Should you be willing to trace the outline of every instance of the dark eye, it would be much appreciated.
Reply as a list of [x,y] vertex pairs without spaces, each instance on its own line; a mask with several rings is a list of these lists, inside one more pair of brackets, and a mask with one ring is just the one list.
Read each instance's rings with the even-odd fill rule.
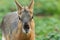
[[19,20],[23,20],[19,17],[21,16],[18,16]]
[[33,15],[32,18],[33,20]]
[[33,16],[32,16],[30,20],[34,19],[33,18]]

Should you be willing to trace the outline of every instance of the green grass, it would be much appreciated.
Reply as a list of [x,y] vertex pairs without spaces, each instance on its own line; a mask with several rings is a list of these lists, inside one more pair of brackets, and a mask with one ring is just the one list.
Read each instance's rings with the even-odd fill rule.
[[[47,16],[42,17],[44,16],[37,17],[36,15],[34,18],[36,26],[35,24],[35,26],[36,40],[60,40],[60,17],[59,19],[60,15],[59,16],[55,15],[56,16],[49,16],[51,17]],[[50,13],[55,14],[60,14],[60,0],[35,0],[34,13],[35,14],[39,13],[40,15],[40,13],[45,14],[52,14]],[[1,22],[4,15],[9,12],[14,11],[16,10],[16,6],[14,2],[14,0],[0,0],[0,22]],[[29,1],[27,0],[22,0],[24,1],[20,0],[21,1],[18,0],[21,4],[25,6],[29,4],[30,0]],[[1,29],[0,31],[0,40],[1,40],[2,35],[1,34]]]
[[[60,0],[33,0],[35,1],[34,10],[34,14],[44,14],[48,15],[49,14],[53,15],[54,14],[58,14],[59,16],[60,12]],[[0,12],[4,12],[15,11],[16,10],[16,6],[14,0],[0,0]],[[18,0],[19,2],[22,6],[26,6],[27,4],[27,7],[30,3],[30,0]]]
[[[57,17],[51,17],[45,16],[43,17],[39,16],[41,17],[34,16],[35,24],[35,30],[36,36],[36,40],[51,40],[49,39],[54,40],[59,40],[60,39],[60,35],[59,37],[60,33],[59,35],[60,31],[60,19]],[[1,38],[1,31],[0,33],[0,40]],[[1,14],[1,19],[2,17],[2,15],[5,15],[3,14]],[[51,38],[49,37],[54,36]]]
[[[60,39],[60,38],[59,34],[60,36],[59,32],[60,34],[60,19],[58,19],[54,17],[48,17],[44,16],[46,17],[38,17],[40,18],[36,17],[35,16],[35,20],[36,26],[35,25],[36,31],[36,40],[51,40],[49,39],[53,34],[54,36],[50,39],[52,40],[57,40],[58,36],[59,38],[58,40]],[[54,39],[52,39],[52,38],[53,38]]]

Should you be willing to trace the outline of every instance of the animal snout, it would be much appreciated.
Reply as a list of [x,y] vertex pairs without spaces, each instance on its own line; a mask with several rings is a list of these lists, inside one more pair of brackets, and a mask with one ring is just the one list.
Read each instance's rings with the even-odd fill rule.
[[30,28],[28,24],[26,23],[24,23],[24,29],[26,33],[28,33]]

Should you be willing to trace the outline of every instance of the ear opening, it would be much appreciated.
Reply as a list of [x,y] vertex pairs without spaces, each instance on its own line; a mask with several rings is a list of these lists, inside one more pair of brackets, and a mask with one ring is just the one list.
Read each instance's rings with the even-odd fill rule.
[[20,3],[19,5],[19,2],[16,0],[15,1],[15,2],[19,10],[20,9],[21,11],[22,7]]

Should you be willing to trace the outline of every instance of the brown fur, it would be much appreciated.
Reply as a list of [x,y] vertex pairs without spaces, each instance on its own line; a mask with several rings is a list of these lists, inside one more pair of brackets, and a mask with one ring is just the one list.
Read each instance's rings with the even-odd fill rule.
[[[15,2],[18,8],[18,16],[17,15],[16,13],[15,14],[13,13],[11,15],[10,14],[4,17],[4,19],[3,18],[2,25],[1,26],[2,26],[2,31],[6,40],[35,40],[35,24],[33,19],[28,23],[31,29],[30,33],[27,34],[25,34],[22,32],[22,23],[21,20],[18,20],[18,24],[17,24],[17,27],[14,27],[13,29],[11,29],[12,27],[11,26],[13,22],[17,21],[15,19],[17,19],[18,18],[18,16],[21,16],[20,12],[24,9],[28,10],[30,12],[30,15],[31,17],[33,16],[33,5],[34,5],[34,1],[32,0],[31,4],[28,7],[23,7],[15,0]],[[13,15],[15,15],[13,16]],[[15,17],[13,18],[13,17]],[[15,29],[16,28],[16,29]],[[12,30],[12,31],[11,30]],[[11,33],[12,32],[12,33]]]
[[34,26],[34,21],[32,19],[31,26],[31,27],[33,31],[32,31],[28,34],[27,35],[22,32],[21,29],[21,25],[19,25],[20,24],[22,23],[20,21],[18,24],[18,29],[17,34],[15,36],[16,40],[34,40],[35,39],[35,35]]

